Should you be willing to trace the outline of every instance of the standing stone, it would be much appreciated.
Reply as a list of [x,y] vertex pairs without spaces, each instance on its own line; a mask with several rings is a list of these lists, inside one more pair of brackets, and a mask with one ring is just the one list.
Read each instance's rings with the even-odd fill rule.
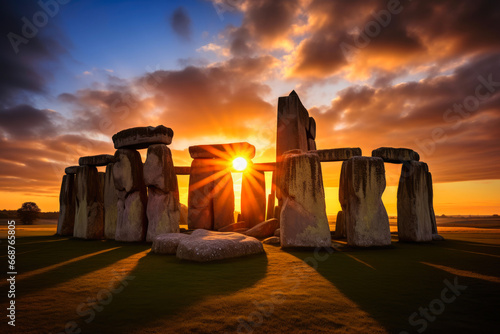
[[283,200],[283,205],[280,216],[280,238],[282,247],[331,247],[331,237],[326,212],[325,198],[322,178],[321,165],[317,154],[307,153],[288,153],[284,155],[283,168],[282,192]]
[[266,202],[265,185],[265,176],[264,172],[255,170],[250,168],[243,173],[241,192],[241,210],[242,220],[247,222],[250,228],[264,221],[265,219]]
[[313,139],[314,141],[316,138],[316,123],[314,118],[313,117],[309,117],[309,126],[307,134],[309,138]]
[[346,238],[346,231],[345,218],[344,211],[338,211],[338,213],[336,219],[335,238],[340,239]]
[[188,229],[203,229],[212,230],[214,217],[213,212],[212,198],[213,192],[213,180],[216,168],[212,159],[193,159],[191,166],[191,172],[189,180],[188,207]]
[[118,216],[115,236],[115,240],[120,241],[132,242],[137,241],[144,241],[147,228],[146,212],[147,198],[147,193],[145,184],[143,178],[143,166],[140,154],[136,150],[128,149],[118,149],[115,153],[116,162],[113,167],[113,177],[115,188],[118,194],[118,199],[117,210]]
[[345,221],[347,241],[348,245],[357,247],[386,246],[391,244],[390,226],[387,213],[381,198],[386,186],[384,163],[381,158],[365,157],[354,157],[342,163],[341,184],[339,188],[339,197],[342,207],[345,212]]
[[413,242],[427,242],[432,240],[432,230],[431,215],[429,207],[428,170],[427,164],[415,161],[411,161],[403,164],[398,188],[397,201],[397,210],[398,214],[397,219],[399,240]]
[[278,98],[277,123],[276,154],[276,168],[275,179],[273,182],[276,186],[276,196],[279,202],[279,207],[283,204],[281,191],[283,186],[282,183],[283,165],[282,165],[284,153],[295,149],[303,151],[308,151],[310,146],[308,139],[308,134],[310,125],[308,112],[301,102],[296,92],[292,91],[289,96]]
[[57,230],[57,234],[61,236],[71,236],[73,235],[75,216],[75,198],[76,194],[75,183],[75,177],[73,174],[63,175],[59,200],[60,206],[60,212],[58,222]]
[[231,173],[228,169],[225,169],[216,173],[218,177],[214,179],[213,186],[213,208],[214,230],[218,230],[234,223],[234,213],[235,209],[233,181]]
[[317,149],[316,144],[314,139],[308,138],[308,149],[309,151],[313,151]]
[[111,163],[106,166],[106,170],[104,184],[104,235],[106,239],[110,239],[114,240],[115,238],[116,229],[118,216],[118,195],[114,183],[113,171],[114,163]]
[[175,233],[179,232],[180,210],[178,185],[170,149],[166,145],[160,144],[155,144],[148,147],[147,158],[144,167],[144,177],[145,183],[148,187],[148,202],[147,207],[148,227],[146,241],[152,242],[157,235],[168,233]]
[[189,184],[188,209],[188,225],[189,229],[209,229],[207,230],[219,229],[234,223],[234,193],[231,173],[227,161],[219,159],[194,159],[191,166],[191,172]]
[[104,234],[104,208],[102,194],[102,188],[100,178],[96,167],[90,166],[83,166],[78,169],[76,176],[76,205],[74,229],[73,236],[78,238],[91,239],[101,239]]

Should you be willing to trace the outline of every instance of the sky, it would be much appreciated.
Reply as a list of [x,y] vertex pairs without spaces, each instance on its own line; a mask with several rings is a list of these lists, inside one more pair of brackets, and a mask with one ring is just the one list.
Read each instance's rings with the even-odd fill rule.
[[[256,146],[255,162],[275,161],[276,120],[277,100],[295,90],[317,124],[318,149],[360,147],[367,157],[373,149],[384,146],[413,148],[433,173],[436,214],[494,214],[500,212],[500,6],[499,1],[293,0],[78,1],[74,0],[1,1],[0,98],[0,209],[18,209],[24,201],[36,201],[43,211],[57,211],[60,186],[65,167],[77,164],[79,156],[114,153],[111,135],[129,127],[164,124],[174,130],[174,138],[170,146],[176,166],[188,166],[191,162],[187,149],[192,145],[246,141]],[[341,163],[323,163],[323,172],[328,215],[338,212],[338,182]],[[400,166],[386,164],[387,186],[383,199],[390,216],[396,214],[396,197]],[[187,200],[187,177],[180,177],[181,202]],[[241,175],[234,174],[237,200]]]

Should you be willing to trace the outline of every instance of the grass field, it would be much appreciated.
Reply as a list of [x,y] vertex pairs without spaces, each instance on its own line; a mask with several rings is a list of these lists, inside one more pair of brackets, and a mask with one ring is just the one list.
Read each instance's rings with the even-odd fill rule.
[[[2,318],[0,333],[224,333],[229,332],[278,333],[289,332],[312,333],[414,333],[425,328],[424,333],[499,333],[500,316],[500,225],[498,220],[457,221],[440,219],[438,229],[447,240],[428,244],[401,244],[394,233],[392,247],[381,249],[350,249],[341,241],[334,241],[335,252],[283,251],[278,247],[265,245],[266,254],[234,260],[203,264],[180,261],[174,257],[151,254],[149,244],[127,244],[110,241],[86,241],[52,236],[55,230],[54,221],[41,221],[30,227],[18,226],[16,249],[16,330],[9,326],[5,317],[7,285],[5,280],[0,281]],[[7,262],[6,240],[2,239],[0,258]],[[418,314],[421,307],[429,309],[427,316]],[[460,285],[454,294],[448,286]],[[6,227],[1,226],[0,231],[5,239]]]

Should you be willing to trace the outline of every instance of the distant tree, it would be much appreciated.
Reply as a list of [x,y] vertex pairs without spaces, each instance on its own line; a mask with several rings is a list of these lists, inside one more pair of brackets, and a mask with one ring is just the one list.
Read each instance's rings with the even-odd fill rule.
[[18,217],[24,225],[31,225],[37,219],[40,212],[41,211],[37,204],[33,202],[27,202],[23,203],[21,208],[17,210]]
[[498,217],[500,215],[497,214],[493,214],[493,217]]

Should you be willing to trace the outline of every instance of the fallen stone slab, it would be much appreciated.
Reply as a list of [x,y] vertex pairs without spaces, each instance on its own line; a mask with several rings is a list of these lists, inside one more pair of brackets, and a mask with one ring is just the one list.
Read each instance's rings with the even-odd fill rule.
[[80,166],[69,166],[71,167],[66,167],[65,169],[65,173],[69,175],[72,175],[77,174],[78,168],[80,168]]
[[245,233],[246,235],[257,238],[267,238],[273,236],[275,232],[280,226],[278,219],[274,218],[267,220],[258,224],[247,231]]
[[360,148],[338,148],[334,149],[313,150],[309,152],[313,153],[317,153],[319,157],[321,162],[345,161],[355,156],[361,156],[362,152]]
[[256,239],[239,233],[227,232],[220,232],[210,231],[202,229],[198,229],[192,233],[190,237],[180,240],[177,250],[176,256],[180,259],[202,262],[206,262],[240,257],[260,253],[264,253],[264,249],[262,243]]
[[249,159],[254,158],[255,154],[255,147],[247,142],[239,142],[237,143],[220,144],[210,145],[205,145],[193,146],[189,147],[189,153],[193,159],[214,159],[212,158],[227,160],[232,160],[237,157],[243,157]]
[[82,166],[106,166],[110,163],[114,163],[115,162],[115,158],[113,155],[103,154],[102,155],[98,155],[81,157],[79,159],[79,165]]
[[372,157],[378,157],[383,158],[384,162],[395,163],[402,163],[408,161],[419,161],[420,159],[419,154],[411,149],[403,148],[381,147],[372,151]]
[[167,145],[171,144],[174,133],[173,130],[162,125],[155,127],[150,126],[146,127],[137,127],[124,130],[121,131],[112,136],[115,149],[127,148],[128,149],[142,149],[147,148],[151,145],[156,144],[163,144]]
[[272,236],[272,237],[267,238],[261,242],[264,244],[280,244],[280,238],[276,236]]
[[160,234],[154,238],[151,250],[153,253],[160,254],[175,255],[177,251],[178,246],[181,240],[189,238],[190,236],[189,234],[177,233],[168,233],[164,234]]
[[236,230],[245,228],[248,229],[248,223],[244,221],[240,221],[226,226],[217,230],[220,232],[233,232]]

